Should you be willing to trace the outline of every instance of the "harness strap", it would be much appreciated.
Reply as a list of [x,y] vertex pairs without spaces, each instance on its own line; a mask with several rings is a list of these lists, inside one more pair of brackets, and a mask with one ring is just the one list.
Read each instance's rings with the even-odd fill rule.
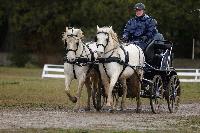
[[127,66],[126,64],[128,64],[129,60],[129,53],[125,51],[124,47],[120,46],[120,47],[123,51],[125,56],[125,63],[123,65],[123,69],[120,74],[119,77],[121,77],[122,73],[123,73]]
[[99,61],[102,62],[104,70],[108,78],[110,79],[109,74],[108,76],[107,70],[105,66],[105,63],[117,62],[118,63],[121,65],[123,65],[123,69],[119,75],[118,79],[120,76],[121,76],[125,69],[128,65],[127,65],[129,61],[129,55],[127,51],[127,54],[125,50],[121,45],[120,47],[123,51],[125,55],[125,62],[119,59],[121,58],[117,57],[110,57],[110,56],[107,58],[99,58]]
[[[95,60],[94,53],[92,50],[92,48],[91,50],[87,44],[86,46],[90,52],[91,58],[91,62],[93,62]],[[88,56],[88,55],[87,54],[87,56]]]
[[73,64],[73,69],[74,79],[77,79],[74,67],[74,66]]
[[140,58],[141,58],[140,55],[140,50],[138,45],[135,45],[137,48],[139,52],[139,63],[137,63],[141,65]]
[[83,53],[85,50],[85,46],[83,44],[83,49],[80,55],[80,57],[84,57],[83,54]]
[[[139,75],[136,70],[137,69],[133,69],[136,74],[137,78],[139,79],[140,83],[142,83],[142,79],[141,81]],[[141,52],[139,48],[140,47],[136,45],[137,49],[138,47],[139,55],[139,63],[137,63],[141,65],[140,59],[141,57],[140,56],[140,52]]]
[[[137,77],[138,78],[140,83],[142,83],[142,81],[139,76],[138,72],[135,70],[143,68],[139,62],[140,66],[132,66],[128,64],[129,60],[129,53],[125,51],[124,47],[122,46],[119,47],[124,51],[125,57],[125,61],[123,61],[118,57],[101,58],[98,58],[98,60],[99,62],[97,63],[102,63],[103,64],[104,70],[107,76],[110,78],[107,72],[105,65],[105,63],[117,62],[118,63],[121,65],[123,65],[123,69],[120,74],[119,77],[121,76],[127,66],[131,67],[134,71],[136,73]],[[139,57],[140,59],[140,54]]]
[[[140,69],[144,68],[141,66],[132,66],[127,63],[126,64],[123,60],[122,62],[118,57],[111,57],[112,59],[116,59],[114,60],[109,59],[111,58],[105,59],[107,58],[103,58],[97,63],[102,63],[103,65],[104,70],[108,78],[110,79],[110,76],[108,75],[107,70],[105,66],[105,63],[117,62],[118,63],[121,65],[123,65],[123,69],[120,74],[119,77],[120,77],[127,66],[131,67],[134,71],[136,73],[137,77],[138,78],[140,83],[142,83],[142,81],[139,76],[138,72],[135,70]],[[127,57],[129,57],[129,55],[127,52]]]
[[[103,67],[106,74],[108,78],[110,79],[110,76],[108,74],[104,63],[103,62]],[[110,81],[111,80],[109,80],[109,81]]]

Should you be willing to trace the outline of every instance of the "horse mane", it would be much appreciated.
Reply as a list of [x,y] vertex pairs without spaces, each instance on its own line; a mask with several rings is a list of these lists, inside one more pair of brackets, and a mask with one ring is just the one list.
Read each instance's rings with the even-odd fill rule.
[[66,40],[67,38],[67,32],[62,32],[62,41]]
[[[66,27],[66,31],[62,33],[62,39],[63,41],[67,39],[68,38],[67,34],[68,36],[68,33],[73,35],[77,35],[78,38],[82,38],[84,35],[83,36],[83,31],[80,29],[72,27]],[[70,31],[71,29],[71,33]],[[74,31],[76,32],[73,32]]]
[[118,36],[117,35],[114,31],[113,28],[110,33],[111,35],[111,36],[115,42],[115,44],[119,44]]

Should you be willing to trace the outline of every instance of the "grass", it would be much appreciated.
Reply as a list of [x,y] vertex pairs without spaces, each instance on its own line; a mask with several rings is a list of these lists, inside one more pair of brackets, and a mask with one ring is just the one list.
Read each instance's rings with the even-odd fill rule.
[[[14,68],[8,68],[0,67],[0,107],[44,107],[59,108],[70,107],[72,106],[71,102],[69,102],[65,94],[64,89],[64,79],[41,79],[41,75],[42,71],[41,69],[36,69]],[[76,84],[74,82],[71,87],[74,88]]]
[[[72,108],[74,104],[68,100],[68,99],[64,91],[65,86],[64,85],[64,79],[41,79],[41,77],[42,69],[36,68],[30,68],[32,69],[24,68],[1,67],[0,68],[0,107],[3,108],[10,108],[14,107],[27,108],[36,108],[40,107],[45,108],[56,108],[61,109],[68,108]],[[183,103],[200,102],[200,83],[181,83],[182,90],[182,94],[181,98]],[[82,105],[85,105],[87,97],[85,89],[83,89],[82,100]],[[76,86],[76,81],[72,82],[71,88],[72,94],[75,94]]]
[[178,121],[177,125],[180,129],[181,131],[185,131],[189,132],[193,131],[194,132],[198,132],[200,128],[200,116],[189,116],[185,118],[180,118],[179,123]]
[[181,100],[182,103],[189,103],[198,102],[199,104],[200,100],[200,83],[181,83],[181,87],[182,91]]

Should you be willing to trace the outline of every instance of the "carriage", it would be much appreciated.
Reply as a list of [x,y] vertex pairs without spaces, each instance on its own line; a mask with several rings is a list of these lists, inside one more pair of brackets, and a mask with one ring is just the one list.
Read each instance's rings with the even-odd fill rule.
[[[181,90],[180,86],[180,82],[175,69],[174,68],[172,63],[173,61],[172,47],[172,43],[168,41],[152,40],[146,49],[145,54],[146,60],[144,68],[143,66],[144,72],[144,76],[142,80],[140,81],[142,85],[140,93],[140,97],[145,98],[149,98],[150,102],[150,105],[153,113],[159,113],[164,100],[167,102],[168,110],[169,108],[170,113],[178,111],[177,110],[179,105],[180,99]],[[102,107],[105,101],[105,92],[103,87],[101,83],[99,83],[99,88],[97,89],[93,89],[92,97],[93,99],[93,104],[96,110],[100,110]],[[122,86],[119,80],[115,85],[115,86],[112,93],[115,100],[119,100],[117,99],[122,96]],[[126,97],[129,98],[134,98],[136,97],[134,93],[130,88],[131,86],[131,82],[128,78],[127,83],[128,88]]]

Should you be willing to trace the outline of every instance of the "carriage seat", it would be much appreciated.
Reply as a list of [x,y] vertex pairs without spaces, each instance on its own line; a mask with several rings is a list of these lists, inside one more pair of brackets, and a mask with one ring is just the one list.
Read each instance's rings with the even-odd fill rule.
[[148,45],[144,51],[145,57],[147,63],[158,68],[160,67],[162,58],[163,58],[163,54],[167,49],[170,50],[171,48],[172,47],[170,42],[165,40],[164,39],[162,35],[163,34],[158,33],[154,38],[155,39],[151,41]]

